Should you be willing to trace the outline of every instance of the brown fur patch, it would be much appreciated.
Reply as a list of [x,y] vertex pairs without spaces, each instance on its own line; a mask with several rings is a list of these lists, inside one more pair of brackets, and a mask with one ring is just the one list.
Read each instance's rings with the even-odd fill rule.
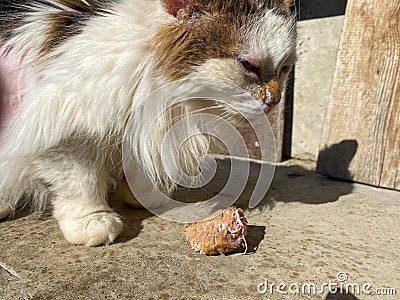
[[72,36],[79,34],[84,26],[86,21],[95,16],[99,15],[99,13],[106,13],[105,8],[109,7],[113,1],[111,0],[102,1],[92,0],[85,0],[89,5],[80,0],[58,0],[59,3],[73,10],[74,11],[61,11],[54,13],[48,14],[47,20],[50,26],[45,33],[45,43],[42,45],[41,54],[46,54]]
[[259,6],[257,1],[253,0],[243,0],[239,1],[235,0],[218,1],[206,0],[193,0],[190,4],[194,6],[194,12],[190,19],[182,21],[178,17],[177,22],[162,27],[155,36],[154,41],[155,56],[158,61],[158,66],[166,79],[172,81],[183,77],[190,72],[191,67],[202,64],[206,59],[219,58],[232,58],[236,57],[238,50],[243,46],[244,40],[245,27],[252,23],[253,19],[258,17],[266,8],[270,9],[274,8],[283,15],[290,16],[289,4],[290,0],[271,0],[261,1],[263,6]]
[[50,25],[48,29],[45,33],[45,41],[41,48],[41,54],[46,54],[73,35],[79,34],[83,25],[82,21],[75,13],[71,12],[63,12],[59,13],[48,14],[47,21],[49,21]]
[[200,64],[210,58],[224,58],[233,57],[237,51],[236,47],[239,43],[241,36],[237,25],[232,21],[228,23],[221,18],[211,18],[207,17],[197,21],[196,24],[174,24],[161,28],[154,40],[156,54],[159,64],[165,77],[170,80],[174,80],[182,77],[189,72],[190,67]]
[[204,0],[193,0],[194,5],[198,7],[202,10],[204,10],[215,13],[224,14],[242,14],[246,15],[253,14],[265,9],[275,9],[280,13],[286,15],[290,15],[290,7],[293,0],[243,0],[239,1],[229,0],[222,1]]
[[118,0],[86,0],[87,4],[81,0],[58,0],[57,2],[63,6],[68,7],[69,11],[44,0],[19,0],[17,1],[4,1],[0,2],[0,38],[5,41],[13,37],[15,28],[16,29],[27,22],[27,14],[33,14],[38,10],[37,6],[43,8],[42,10],[46,11],[46,7],[53,10],[55,8],[59,11],[55,12],[47,13],[44,21],[48,22],[48,28],[45,33],[45,41],[41,48],[41,53],[46,54],[70,37],[80,33],[87,20],[102,13],[106,13],[106,8]]
[[[29,10],[25,8],[25,9],[18,7],[18,5],[12,1],[2,1],[0,4],[0,41],[5,42],[13,36],[13,30],[23,25],[24,21],[25,15]],[[22,1],[18,4],[27,4]]]

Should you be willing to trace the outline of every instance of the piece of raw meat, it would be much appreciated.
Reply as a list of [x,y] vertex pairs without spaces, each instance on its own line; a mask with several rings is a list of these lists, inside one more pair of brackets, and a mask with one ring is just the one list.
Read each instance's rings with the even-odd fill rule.
[[228,253],[233,251],[240,247],[244,243],[247,247],[245,238],[247,223],[243,210],[232,206],[225,210],[217,212],[207,218],[186,226],[185,230],[186,238],[194,249],[203,254],[211,255]]

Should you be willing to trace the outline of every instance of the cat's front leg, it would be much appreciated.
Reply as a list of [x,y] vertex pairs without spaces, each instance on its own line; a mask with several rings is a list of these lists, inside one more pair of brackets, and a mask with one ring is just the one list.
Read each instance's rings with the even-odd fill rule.
[[70,242],[74,244],[82,244],[86,246],[90,246],[107,245],[113,242],[121,232],[123,227],[121,217],[110,208],[107,202],[107,193],[110,181],[107,168],[101,157],[103,155],[98,153],[92,148],[88,147],[84,149],[80,148],[76,149],[61,146],[54,150],[50,151],[43,155],[36,163],[36,170],[38,176],[46,181],[52,194],[53,216],[57,220],[64,237]]

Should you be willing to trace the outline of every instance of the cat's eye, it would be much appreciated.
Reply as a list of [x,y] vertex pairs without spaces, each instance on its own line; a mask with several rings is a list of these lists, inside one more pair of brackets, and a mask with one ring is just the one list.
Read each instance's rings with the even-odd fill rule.
[[290,70],[290,66],[283,66],[280,71],[280,74],[284,73],[288,73]]
[[250,61],[244,60],[240,60],[240,62],[243,67],[244,68],[249,72],[253,73],[257,75],[259,74],[259,67],[256,66],[249,62]]

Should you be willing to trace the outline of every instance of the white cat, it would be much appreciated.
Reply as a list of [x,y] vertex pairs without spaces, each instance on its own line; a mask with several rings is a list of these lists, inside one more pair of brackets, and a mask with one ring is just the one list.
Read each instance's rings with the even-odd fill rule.
[[[112,243],[122,230],[122,220],[107,204],[107,192],[121,178],[121,140],[128,119],[131,115],[139,125],[142,120],[157,117],[142,114],[135,106],[152,91],[164,84],[178,79],[200,77],[229,81],[248,91],[256,98],[264,102],[266,112],[279,102],[289,71],[295,60],[295,24],[290,12],[291,0],[245,0],[241,1],[193,0],[34,0],[30,1],[20,0],[10,4],[1,2],[1,17],[0,38],[2,49],[7,49],[7,55],[19,58],[24,75],[23,103],[7,132],[2,135],[0,143],[0,217],[4,217],[24,201],[40,210],[49,199],[53,206],[53,214],[67,240],[72,243],[93,246]],[[137,159],[168,193],[175,186],[166,178],[156,154],[147,155],[142,142],[137,140]],[[198,167],[197,161],[204,152],[190,148],[185,159],[188,172]],[[198,143],[207,143],[207,139],[198,139]],[[206,149],[208,145],[199,145],[198,149]],[[156,144],[158,137],[149,135]]]

